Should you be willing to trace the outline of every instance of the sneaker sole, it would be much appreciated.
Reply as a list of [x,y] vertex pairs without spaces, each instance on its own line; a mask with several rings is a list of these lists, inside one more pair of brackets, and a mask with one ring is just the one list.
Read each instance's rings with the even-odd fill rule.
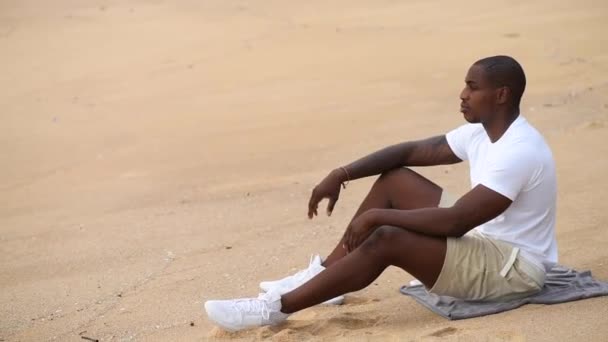
[[284,322],[279,322],[261,325],[259,326],[244,326],[246,327],[241,326],[229,325],[225,323],[219,321],[213,318],[213,315],[210,315],[206,303],[203,304],[203,309],[207,315],[207,318],[217,326],[228,332],[232,333],[264,326],[275,326],[283,323]]
[[338,296],[322,303],[322,304],[331,305],[342,305],[344,302],[344,296]]
[[229,332],[236,332],[240,330],[237,327],[229,326],[223,323],[216,320],[210,315],[206,305],[206,303],[203,304],[203,309],[207,315],[207,318],[217,326]]

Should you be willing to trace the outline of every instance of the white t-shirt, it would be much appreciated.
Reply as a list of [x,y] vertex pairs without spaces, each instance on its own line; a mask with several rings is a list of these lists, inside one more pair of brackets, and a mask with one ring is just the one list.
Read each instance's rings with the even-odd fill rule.
[[506,211],[492,220],[475,228],[479,232],[489,237],[509,243],[519,248],[523,257],[546,271],[556,264],[558,259],[555,232],[557,187],[554,160],[550,149],[539,132],[520,115],[497,142],[492,143],[481,124],[466,124],[447,133],[446,138],[451,149],[460,159],[469,161],[471,185],[472,189],[480,184],[514,201]]

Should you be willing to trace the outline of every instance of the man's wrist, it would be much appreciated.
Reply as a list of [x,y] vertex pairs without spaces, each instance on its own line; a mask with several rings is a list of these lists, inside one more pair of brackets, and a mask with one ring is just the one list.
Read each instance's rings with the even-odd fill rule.
[[344,183],[350,180],[348,175],[346,171],[341,167],[340,167],[333,170],[332,173],[340,183]]

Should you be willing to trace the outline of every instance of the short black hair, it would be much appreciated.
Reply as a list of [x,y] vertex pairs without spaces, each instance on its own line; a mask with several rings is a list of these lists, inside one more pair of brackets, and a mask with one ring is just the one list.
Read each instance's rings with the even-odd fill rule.
[[526,83],[526,77],[522,67],[515,59],[510,56],[500,55],[481,59],[474,63],[475,65],[483,67],[486,75],[490,83],[497,87],[502,87],[504,86],[509,88],[513,98],[513,105],[518,108],[525,89]]

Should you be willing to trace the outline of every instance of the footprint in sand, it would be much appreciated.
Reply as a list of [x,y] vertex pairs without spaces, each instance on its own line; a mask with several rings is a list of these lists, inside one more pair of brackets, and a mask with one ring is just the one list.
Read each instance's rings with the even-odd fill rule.
[[453,327],[447,327],[438,330],[428,335],[428,336],[437,337],[442,337],[451,335],[456,333],[457,331],[458,333],[458,329]]
[[272,341],[280,342],[284,342],[299,341],[304,339],[308,339],[311,337],[306,338],[302,336],[295,331],[291,329],[283,329],[277,333],[272,336]]
[[351,305],[355,306],[359,305],[363,305],[380,301],[380,299],[374,298],[357,297],[353,296],[347,296],[346,295],[345,300],[343,305],[349,306]]
[[372,312],[356,313],[351,313],[345,312],[325,320],[319,320],[307,328],[313,335],[324,334],[334,335],[346,331],[358,330],[373,327],[385,319],[385,317]]
[[585,122],[577,127],[580,129],[601,129],[606,127],[606,123],[603,121],[599,119],[595,120],[592,120]]

